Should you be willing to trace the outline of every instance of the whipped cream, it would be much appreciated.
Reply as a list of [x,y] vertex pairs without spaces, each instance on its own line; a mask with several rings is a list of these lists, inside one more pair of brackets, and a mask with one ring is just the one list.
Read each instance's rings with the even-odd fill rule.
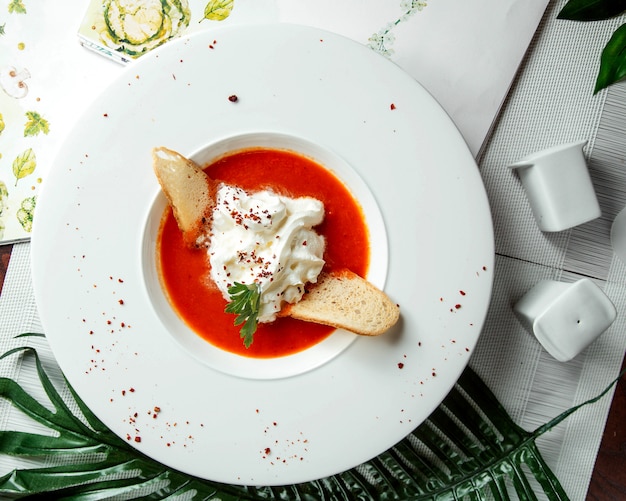
[[211,277],[226,299],[229,300],[228,288],[236,282],[244,284],[257,283],[260,287],[260,299],[259,322],[272,322],[285,303],[294,303],[300,300],[305,291],[304,286],[307,282],[315,282],[324,264],[323,255],[325,244],[324,238],[312,229],[324,219],[324,207],[322,202],[309,197],[293,198],[278,195],[270,191],[250,193],[232,185],[222,184],[218,189],[213,214],[208,252],[211,266]]

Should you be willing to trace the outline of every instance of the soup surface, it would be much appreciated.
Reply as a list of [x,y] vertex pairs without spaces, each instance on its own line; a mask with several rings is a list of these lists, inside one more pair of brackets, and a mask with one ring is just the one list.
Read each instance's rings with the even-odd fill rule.
[[[236,315],[223,312],[227,302],[210,278],[209,261],[205,248],[191,249],[185,245],[170,208],[163,215],[157,246],[160,278],[172,307],[191,329],[204,339],[221,349],[249,357],[268,358],[289,355],[306,349],[320,342],[333,332],[334,328],[281,317],[272,323],[259,324],[252,345],[246,350],[239,335],[240,327],[232,325]],[[268,190],[290,197],[309,196],[322,201],[325,209],[325,220],[314,229],[327,239],[324,257],[326,270],[347,268],[362,276],[367,273],[369,262],[369,237],[361,208],[347,189],[332,173],[309,158],[290,151],[260,148],[231,153],[205,168],[208,175],[215,180],[238,186],[249,192]]]

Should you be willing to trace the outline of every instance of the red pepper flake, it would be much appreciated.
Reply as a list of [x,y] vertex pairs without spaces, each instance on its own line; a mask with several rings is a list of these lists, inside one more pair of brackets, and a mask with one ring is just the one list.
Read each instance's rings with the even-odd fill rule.
[[463,296],[467,295],[465,294],[467,293],[462,290],[460,290],[459,293]]
[[104,117],[106,117],[104,118],[108,117],[108,113],[104,113],[103,116]]
[[125,300],[121,299],[117,302],[121,305],[124,305],[124,301]]
[[129,390],[131,392],[135,392],[135,389],[131,387]]
[[396,109],[396,105],[393,103],[391,103],[390,108],[390,110],[394,110]]
[[126,392],[126,390],[122,390],[121,392],[122,396],[125,396]]
[[433,378],[434,377],[436,377],[436,373],[434,370],[432,373]]
[[400,362],[397,364],[399,369],[403,369],[404,367],[404,363]]
[[118,278],[118,282],[121,283],[125,282],[120,278]]
[[482,269],[483,271],[487,271],[487,267],[485,266],[483,266]]
[[234,94],[228,97],[228,100],[233,103],[234,103],[238,101],[238,96]]
[[460,304],[456,304],[455,307],[455,309],[459,309],[463,306]]
[[141,437],[139,436],[135,436],[134,440],[135,442],[140,443],[141,441]]

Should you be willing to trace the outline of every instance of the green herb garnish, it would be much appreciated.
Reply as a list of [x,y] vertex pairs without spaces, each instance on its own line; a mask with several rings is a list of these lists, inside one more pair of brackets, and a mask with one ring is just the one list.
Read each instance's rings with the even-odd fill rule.
[[249,348],[253,340],[253,335],[257,328],[260,299],[260,290],[259,285],[255,283],[247,285],[235,282],[228,290],[231,301],[226,307],[224,311],[227,313],[233,313],[237,315],[234,321],[235,326],[243,325],[240,331],[240,336],[243,340],[245,348]]

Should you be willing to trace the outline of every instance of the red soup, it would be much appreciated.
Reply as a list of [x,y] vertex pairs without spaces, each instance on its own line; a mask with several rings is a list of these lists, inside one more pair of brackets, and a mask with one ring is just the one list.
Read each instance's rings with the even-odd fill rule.
[[[289,355],[306,349],[320,342],[333,332],[334,328],[281,317],[272,323],[258,325],[252,345],[246,350],[239,334],[240,327],[232,325],[236,315],[223,312],[227,302],[210,278],[208,257],[205,249],[192,249],[184,245],[182,235],[169,208],[162,219],[158,242],[158,259],[161,281],[171,304],[178,314],[192,330],[212,344],[226,351],[257,358],[268,358]],[[231,154],[206,167],[207,174],[215,180],[238,186],[250,192],[268,189],[290,197],[310,196],[324,202],[325,220],[314,229],[326,238],[325,270],[348,268],[363,277],[367,271],[369,263],[369,238],[361,208],[343,184],[328,170],[306,157],[289,151],[259,148],[245,150]]]

